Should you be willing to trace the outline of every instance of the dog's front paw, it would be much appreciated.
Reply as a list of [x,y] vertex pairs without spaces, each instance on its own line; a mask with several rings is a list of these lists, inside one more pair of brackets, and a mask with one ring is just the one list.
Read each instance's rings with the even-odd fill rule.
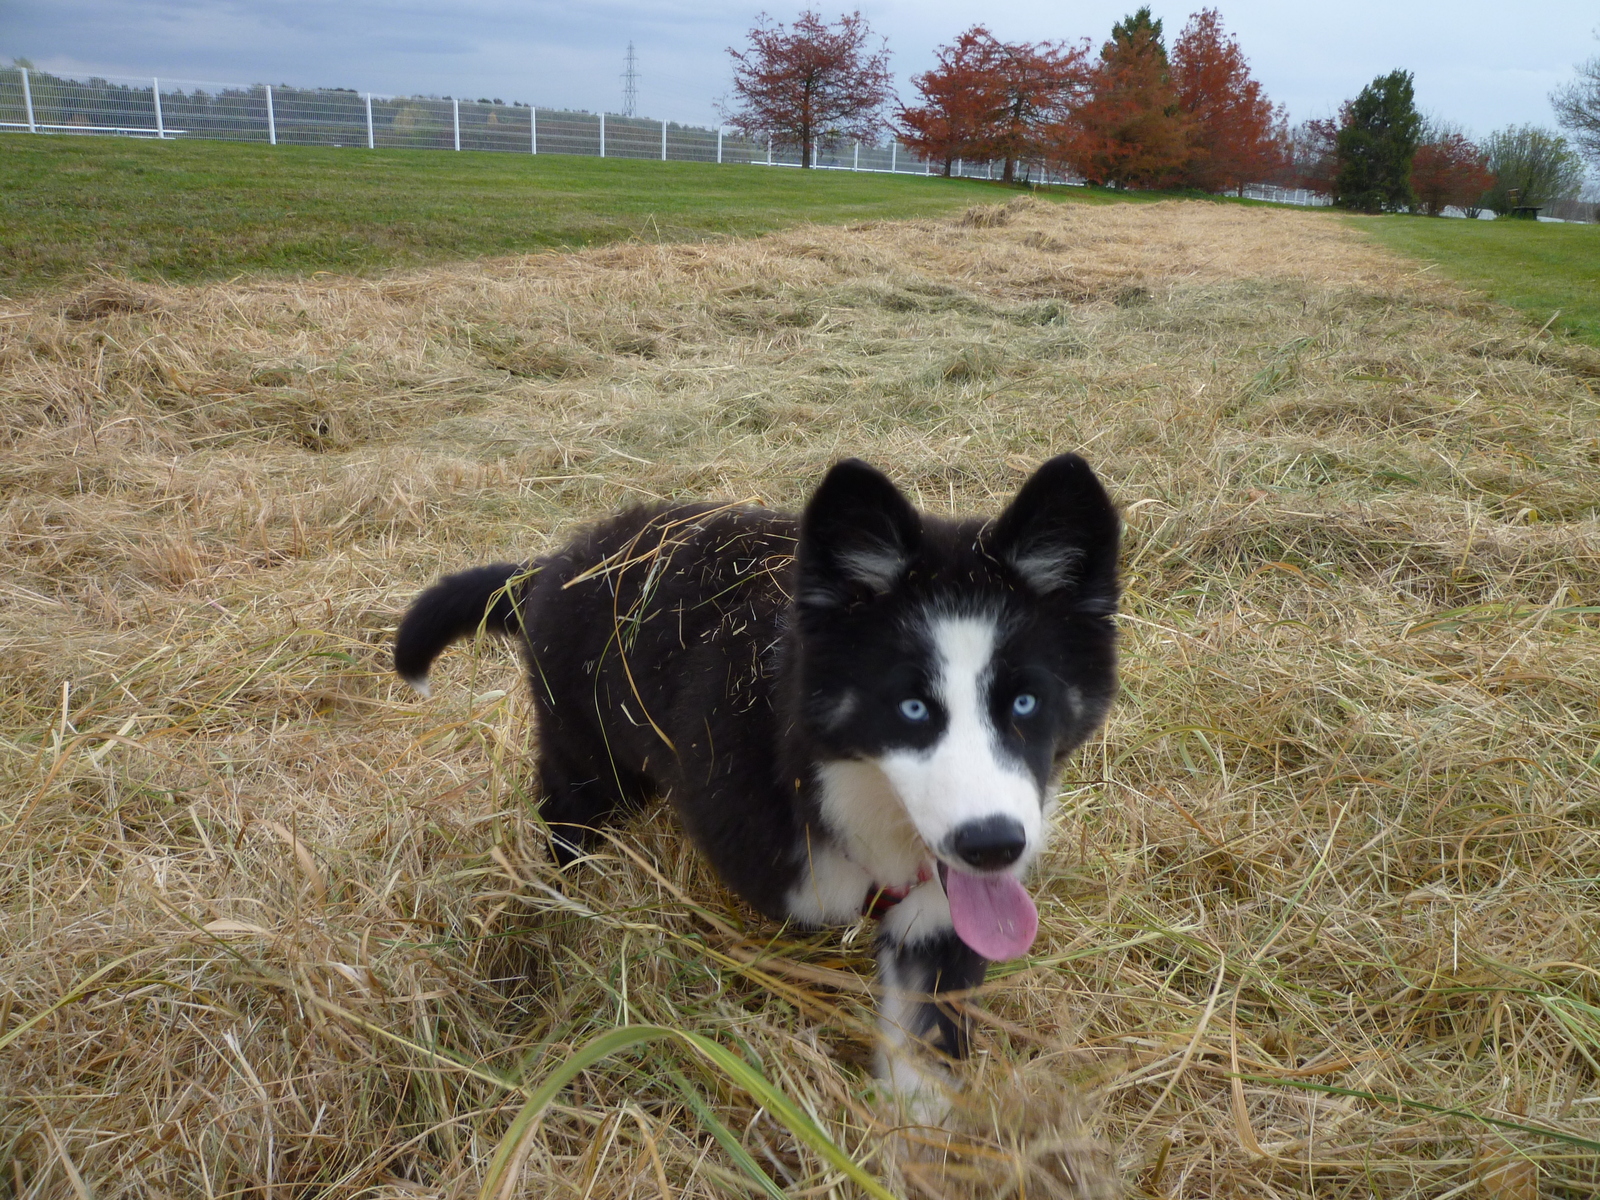
[[950,1115],[959,1087],[947,1072],[935,1066],[918,1062],[906,1052],[884,1050],[879,1053],[875,1074],[877,1078],[875,1094],[881,1112],[888,1123],[899,1126],[943,1126]]

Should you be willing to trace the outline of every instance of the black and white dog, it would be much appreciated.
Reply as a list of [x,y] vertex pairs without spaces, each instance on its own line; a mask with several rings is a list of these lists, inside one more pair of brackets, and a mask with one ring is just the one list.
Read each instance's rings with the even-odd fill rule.
[[421,690],[434,657],[451,641],[485,629],[519,639],[529,670],[539,733],[540,810],[560,861],[569,862],[601,827],[655,796],[665,796],[723,881],[765,916],[812,926],[850,924],[866,913],[880,914],[881,1072],[894,1091],[927,1113],[934,1080],[910,1056],[918,1043],[953,1058],[966,1054],[966,1021],[936,997],[982,983],[988,962],[1023,956],[1036,936],[1037,910],[1021,882],[1041,848],[1055,779],[1067,756],[1099,726],[1114,694],[1119,516],[1082,458],[1065,454],[1044,463],[997,519],[952,521],[920,514],[882,473],[855,459],[830,469],[800,517],[744,506],[702,504],[641,506],[591,528],[561,551],[528,567],[500,563],[446,577],[418,598],[398,629],[396,671]]

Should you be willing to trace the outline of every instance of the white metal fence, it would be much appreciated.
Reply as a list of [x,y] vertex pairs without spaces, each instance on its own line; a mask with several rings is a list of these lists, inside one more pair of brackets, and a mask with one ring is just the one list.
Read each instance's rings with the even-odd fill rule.
[[1301,188],[1289,188],[1268,184],[1249,184],[1244,187],[1242,195],[1246,198],[1295,205],[1320,207],[1331,206],[1333,197]]
[[[104,134],[169,139],[216,139],[290,145],[490,151],[725,163],[800,164],[798,151],[739,137],[719,129],[610,114],[542,108],[497,100],[381,95],[350,90],[227,84],[152,78],[74,78],[23,68],[0,68],[0,130],[63,134]],[[935,168],[900,144],[884,146],[820,144],[814,158],[821,167],[926,175]]]
[[[379,95],[346,89],[212,83],[157,78],[73,77],[21,67],[0,67],[0,131],[64,134],[103,134],[169,139],[209,139],[333,147],[410,148],[799,166],[799,149],[754,141],[713,128],[610,114],[535,107],[493,99]],[[813,163],[820,168],[908,174],[942,173],[943,163],[931,163],[896,141],[885,146],[824,142],[814,148]],[[1245,195],[1290,204],[1327,205],[1329,198],[1302,190],[1252,184]],[[1018,171],[1019,180],[1047,184],[1078,184],[1083,181],[1028,162]],[[957,160],[951,173],[966,178],[1000,179],[1003,163]]]

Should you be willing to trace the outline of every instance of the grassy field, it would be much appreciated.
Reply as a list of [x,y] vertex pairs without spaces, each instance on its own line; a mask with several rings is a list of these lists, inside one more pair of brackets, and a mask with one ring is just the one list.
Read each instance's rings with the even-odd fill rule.
[[[1090,206],[1023,199],[946,215],[673,245],[627,244],[373,275],[176,285],[104,280],[38,293],[0,322],[0,1140],[0,1189],[18,1197],[317,1196],[356,1198],[837,1196],[1238,1198],[1591,1197],[1600,1185],[1600,614],[1600,354],[1535,329],[1322,214],[1199,203]],[[1044,457],[1070,448],[1090,456],[1126,512],[1124,689],[1107,730],[1067,770],[1054,843],[1038,879],[1040,943],[971,1000],[983,1030],[949,1143],[899,1135],[868,1081],[870,928],[807,937],[762,923],[716,886],[656,811],[580,868],[555,872],[529,807],[531,745],[522,680],[503,646],[448,653],[423,701],[387,673],[396,617],[440,571],[546,551],[584,522],[644,497],[748,498],[793,507],[840,454],[878,462],[932,510],[994,511]]]
[[226,278],[242,273],[363,273],[419,263],[629,240],[674,241],[724,234],[758,234],[802,220],[826,223],[914,217],[956,210],[994,191],[987,183],[832,172],[816,172],[580,157],[263,146],[218,142],[0,135],[7,169],[0,176],[0,293],[19,294],[82,277],[96,268],[174,282]]
[[[0,294],[18,296],[105,270],[139,279],[190,282],[251,274],[370,273],[425,263],[635,240],[660,242],[763,233],[800,222],[843,223],[946,214],[1010,188],[981,181],[565,156],[260,146],[236,143],[0,134],[6,169],[0,173]],[[1154,199],[1149,195],[1073,188],[1053,190],[1053,198],[1094,204]]]
[[800,220],[843,222],[934,214],[965,206],[986,193],[982,183],[823,172],[808,180],[797,171],[562,156],[257,146],[230,142],[4,136],[5,171],[0,174],[0,290],[15,293],[79,276],[95,266],[172,281],[224,278],[243,272],[308,273],[319,270],[360,273],[419,263],[628,240],[669,241],[723,234],[758,234]]
[[1540,325],[1552,320],[1552,328],[1600,348],[1600,226],[1505,220],[1473,221],[1387,216],[1356,219],[1358,226],[1392,249],[1434,264],[1448,277],[1484,291],[1493,299],[1518,308]]

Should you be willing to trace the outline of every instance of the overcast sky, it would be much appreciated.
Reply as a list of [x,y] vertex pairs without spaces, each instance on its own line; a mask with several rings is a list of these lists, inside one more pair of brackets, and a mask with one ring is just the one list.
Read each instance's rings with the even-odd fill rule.
[[[631,38],[638,50],[639,115],[712,125],[730,77],[726,47],[740,42],[762,4],[748,0],[607,0],[582,4],[529,0],[0,0],[0,63],[24,56],[43,69],[237,83],[264,82],[519,100],[544,106],[619,111],[625,46]],[[1397,67],[1415,72],[1418,107],[1481,134],[1510,123],[1554,124],[1546,96],[1583,59],[1599,53],[1600,4],[1593,0],[1546,0],[1526,6],[1506,0],[1324,0],[1314,5],[1271,0],[1215,0],[1226,28],[1235,34],[1272,100],[1286,105],[1293,120],[1330,115],[1366,82]],[[872,28],[887,37],[905,101],[914,98],[906,78],[930,65],[932,50],[977,21],[1007,40],[1106,38],[1112,23],[1136,7],[1136,0],[1085,0],[1069,5],[1033,0],[860,0]],[[1152,5],[1170,41],[1202,1],[1157,2]],[[778,3],[767,8],[779,21],[791,21],[799,6]]]

